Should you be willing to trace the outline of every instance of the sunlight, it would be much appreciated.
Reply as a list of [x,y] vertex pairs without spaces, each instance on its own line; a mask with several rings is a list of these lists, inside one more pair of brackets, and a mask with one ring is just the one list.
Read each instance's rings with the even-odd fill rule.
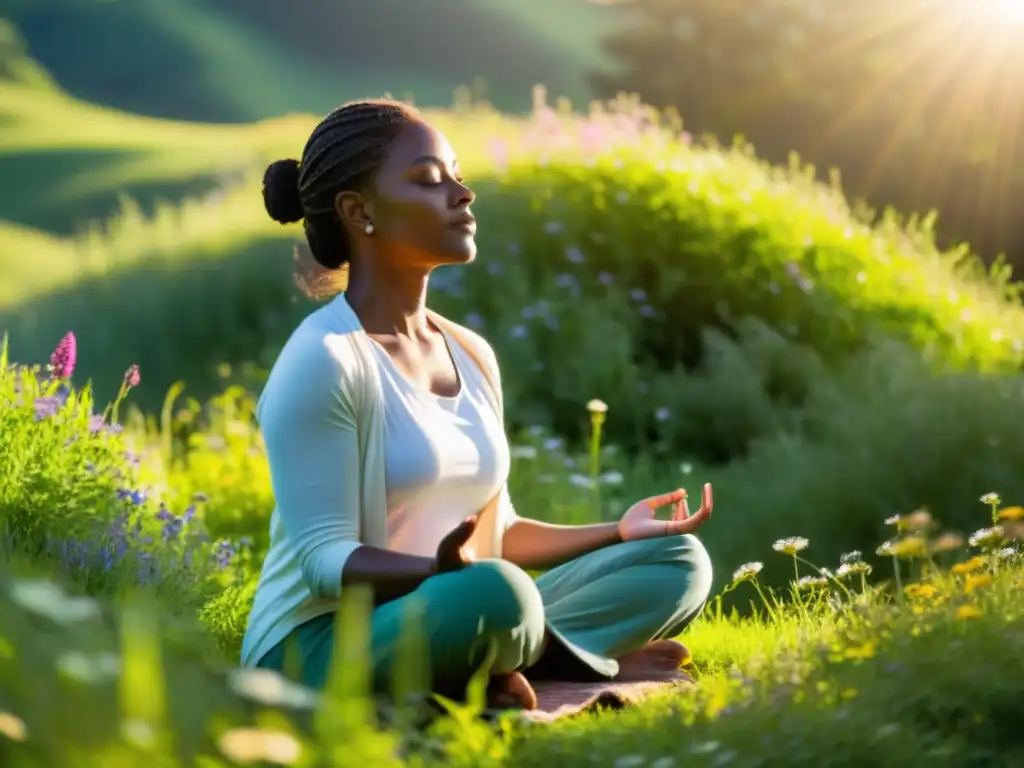
[[1019,24],[1024,23],[1024,0],[988,0],[988,2],[979,2],[972,0],[971,4],[976,9],[978,13],[987,16],[994,23],[1010,23]]

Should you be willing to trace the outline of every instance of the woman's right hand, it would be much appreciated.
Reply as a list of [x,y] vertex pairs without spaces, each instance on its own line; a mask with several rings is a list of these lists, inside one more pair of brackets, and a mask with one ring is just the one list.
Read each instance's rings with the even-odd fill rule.
[[478,518],[474,515],[466,519],[445,536],[438,547],[435,558],[437,574],[460,570],[473,562],[472,558],[465,553],[464,549],[476,528]]

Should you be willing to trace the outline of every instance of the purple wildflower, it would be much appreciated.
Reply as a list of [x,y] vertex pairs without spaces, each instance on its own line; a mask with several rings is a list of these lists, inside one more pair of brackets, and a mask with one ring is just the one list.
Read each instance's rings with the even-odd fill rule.
[[46,396],[36,398],[33,404],[37,421],[56,415],[60,410],[63,405],[63,400],[55,396]]
[[227,567],[230,563],[232,558],[235,554],[235,549],[230,542],[223,540],[218,543],[214,553],[214,559],[221,568]]
[[127,370],[124,377],[124,381],[126,388],[130,389],[139,386],[140,380],[140,373],[138,364],[133,364]]
[[61,379],[67,379],[72,376],[77,360],[77,343],[73,332],[68,332],[60,341],[51,356],[50,361],[50,371],[54,378]]

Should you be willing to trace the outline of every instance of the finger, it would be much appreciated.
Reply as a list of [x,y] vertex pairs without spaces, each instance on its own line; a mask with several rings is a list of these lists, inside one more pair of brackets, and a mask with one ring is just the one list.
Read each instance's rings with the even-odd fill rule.
[[675,520],[667,521],[666,534],[671,535],[689,534],[697,530],[706,519],[706,515],[702,514],[702,510],[698,512],[687,519],[683,520]]
[[676,510],[672,520],[686,520],[691,516],[687,501],[685,498],[676,504]]
[[680,488],[668,493],[663,494],[650,497],[644,500],[645,504],[652,509],[657,509],[668,504],[674,504],[684,499],[686,495],[685,490]]
[[708,517],[710,516],[713,509],[713,496],[711,483],[706,483],[704,486],[702,496],[702,509],[706,508]]
[[477,524],[477,520],[476,516],[471,516],[464,520],[450,532],[446,538],[452,546],[460,546],[470,538],[475,530]]

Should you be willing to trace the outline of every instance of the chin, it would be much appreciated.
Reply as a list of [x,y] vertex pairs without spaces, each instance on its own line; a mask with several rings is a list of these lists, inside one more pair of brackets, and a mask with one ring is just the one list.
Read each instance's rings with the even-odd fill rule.
[[474,240],[469,240],[452,249],[449,249],[445,256],[445,263],[450,264],[468,264],[473,262],[476,258],[478,249]]

